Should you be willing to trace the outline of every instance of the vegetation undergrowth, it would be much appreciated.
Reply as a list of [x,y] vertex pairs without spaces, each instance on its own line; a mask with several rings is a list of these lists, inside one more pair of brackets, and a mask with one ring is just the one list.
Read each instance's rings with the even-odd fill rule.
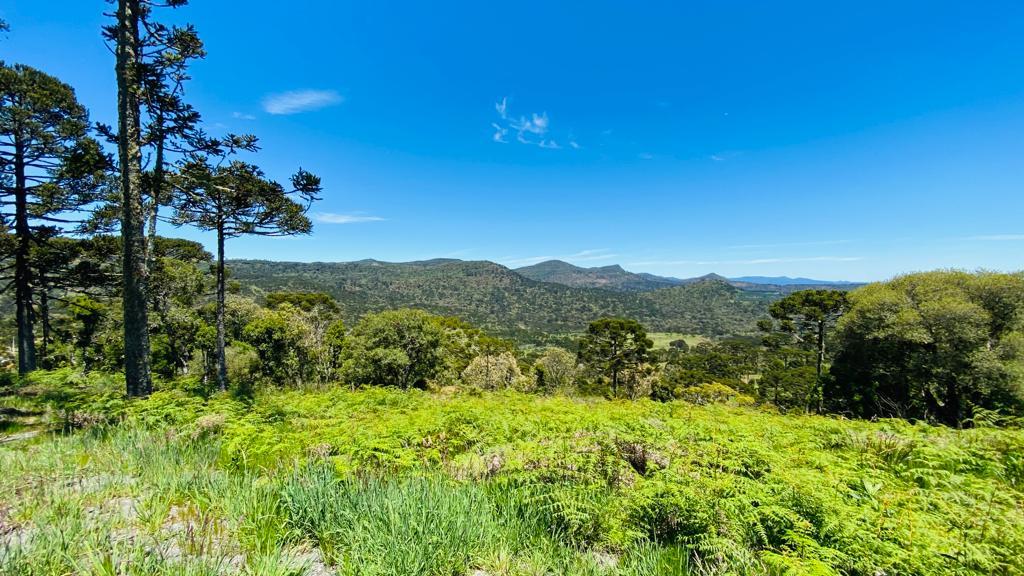
[[[118,418],[103,423],[88,417],[89,407],[73,410],[72,424],[89,427],[0,445],[0,573],[7,574],[633,574],[1015,574],[1024,573],[1024,497],[1024,432],[984,427],[961,430],[890,420],[871,422],[788,414],[740,406],[533,396],[512,391],[435,393],[372,388],[356,390],[262,392],[247,402],[220,395],[207,399],[174,389],[120,405]],[[95,409],[108,414],[114,401],[107,399]]]

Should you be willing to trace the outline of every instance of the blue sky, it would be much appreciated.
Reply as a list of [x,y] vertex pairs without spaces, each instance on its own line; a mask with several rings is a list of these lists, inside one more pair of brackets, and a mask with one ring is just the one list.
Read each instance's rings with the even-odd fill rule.
[[[513,267],[555,257],[589,267],[617,263],[631,270],[686,277],[712,272],[728,275],[798,275],[829,279],[875,280],[908,271],[945,267],[1024,269],[1024,4],[1018,1],[964,2],[679,2],[359,2],[324,0],[222,2],[193,0],[192,5],[166,14],[170,21],[195,23],[210,54],[194,68],[187,96],[203,114],[209,132],[254,132],[264,148],[255,160],[282,181],[299,165],[323,176],[325,199],[312,209],[316,227],[311,237],[238,239],[228,243],[228,257],[337,261],[367,258],[395,261],[444,257],[493,260]],[[0,59],[36,66],[72,84],[97,121],[114,120],[113,59],[99,37],[108,4],[101,0],[0,0],[0,14],[13,28],[0,45]],[[176,234],[206,240],[197,231],[181,230]]]

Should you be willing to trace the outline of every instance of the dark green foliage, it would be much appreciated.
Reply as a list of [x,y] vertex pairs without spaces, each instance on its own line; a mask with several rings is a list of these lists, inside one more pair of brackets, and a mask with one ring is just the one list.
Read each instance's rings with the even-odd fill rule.
[[88,136],[89,126],[88,113],[77,100],[73,89],[52,76],[25,65],[10,65],[0,60],[0,218],[3,224],[2,235],[14,235],[13,240],[0,243],[4,277],[14,289],[17,327],[18,370],[23,374],[37,368],[35,333],[35,303],[46,294],[40,294],[35,264],[42,263],[45,243],[76,224],[77,213],[95,201],[110,162],[96,141]]
[[822,378],[826,368],[827,344],[832,328],[849,306],[847,293],[839,290],[826,290],[814,289],[795,292],[772,304],[769,310],[772,321],[759,322],[759,328],[769,334],[764,341],[768,347],[781,348],[786,345],[805,350],[812,350],[815,355],[815,372],[817,383],[807,391],[805,402],[808,409],[815,409],[820,412],[823,406],[822,387]]
[[367,315],[357,323],[344,342],[342,373],[345,380],[354,386],[367,385],[395,386],[405,389],[413,387],[424,388],[428,381],[439,375],[444,367],[443,344],[445,340],[445,332],[435,318],[423,311],[406,309]]
[[581,364],[599,376],[607,378],[610,385],[613,398],[618,396],[620,382],[625,372],[638,370],[649,358],[653,343],[647,336],[645,328],[635,320],[623,318],[602,318],[589,324],[586,334],[580,339],[578,355]]
[[266,295],[266,305],[270,308],[274,308],[286,303],[306,312],[319,308],[330,313],[339,313],[340,309],[336,301],[328,294],[320,292],[273,292]]
[[768,305],[778,295],[742,291],[716,279],[641,294],[622,293],[590,288],[576,288],[531,280],[495,263],[440,260],[394,264],[369,260],[345,263],[298,263],[234,260],[230,264],[233,275],[243,283],[269,291],[317,291],[329,293],[337,300],[345,320],[351,325],[366,313],[413,306],[443,316],[457,316],[491,333],[525,342],[571,346],[571,334],[584,332],[588,320],[603,316],[634,317],[653,330],[709,335],[754,333],[756,319],[766,314]]
[[961,425],[980,409],[1020,414],[1024,397],[1020,377],[1024,363],[1024,329],[1024,278],[1019,274],[932,272],[901,276],[889,282],[870,285],[850,294],[851,309],[838,325],[838,352],[832,370],[834,381],[827,394],[836,410],[848,411],[859,416],[894,416],[935,420],[952,425]]

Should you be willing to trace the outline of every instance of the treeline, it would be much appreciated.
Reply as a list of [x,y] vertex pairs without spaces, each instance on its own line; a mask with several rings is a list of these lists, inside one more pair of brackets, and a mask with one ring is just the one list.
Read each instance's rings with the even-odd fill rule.
[[[0,61],[0,206],[3,225],[0,258],[15,308],[17,371],[22,374],[60,361],[58,352],[52,350],[51,301],[62,305],[65,314],[78,322],[77,347],[83,355],[95,337],[101,316],[117,324],[121,335],[119,354],[129,396],[143,396],[152,392],[151,312],[159,317],[159,330],[171,349],[182,347],[160,306],[182,295],[168,295],[164,276],[189,272],[161,259],[156,228],[160,222],[194,226],[216,234],[213,365],[219,388],[227,389],[225,278],[225,240],[242,235],[285,235],[309,233],[312,224],[305,214],[321,190],[319,178],[300,168],[285,186],[267,177],[259,167],[243,159],[258,151],[258,140],[253,134],[212,136],[204,132],[201,115],[183,98],[191,63],[206,56],[203,45],[192,25],[169,25],[156,18],[161,10],[185,6],[187,1],[116,0],[116,10],[101,34],[115,56],[117,125],[91,124],[87,110],[77,100],[73,88],[47,73],[25,65]],[[87,299],[94,290],[116,297],[118,312]],[[89,235],[117,232],[118,238]],[[37,328],[43,331],[39,350]],[[187,266],[191,258],[175,260]],[[173,363],[183,363],[177,351]]]
[[[372,385],[425,388],[457,386],[597,394],[615,397],[772,403],[781,409],[932,420],[957,425],[1021,414],[1024,395],[1024,277],[1020,274],[937,272],[908,275],[853,291],[811,290],[791,294],[772,304],[757,336],[724,339],[690,348],[682,341],[656,351],[638,319],[600,318],[578,340],[561,346],[521,348],[448,314],[406,309],[387,310],[348,316],[332,295],[285,289],[245,297],[225,266],[225,241],[241,235],[293,235],[312,230],[306,213],[321,191],[320,178],[300,168],[284,186],[247,159],[259,149],[255,135],[207,135],[200,114],[184,99],[189,64],[206,54],[194,28],[161,23],[158,12],[187,5],[187,1],[118,0],[112,23],[102,31],[116,58],[118,120],[115,126],[93,124],[70,86],[36,68],[0,61],[0,265],[4,279],[3,297],[13,313],[11,367],[24,374],[39,368],[76,367],[86,370],[124,371],[127,396],[145,396],[153,390],[153,379],[193,382],[197,392],[228,391],[246,395],[259,386]],[[595,304],[607,303],[605,310],[718,310],[740,299],[713,282],[652,292],[640,305],[625,307],[609,293],[593,291],[594,299],[572,309],[572,322],[593,317]],[[501,281],[522,283],[521,298],[508,299],[500,291],[453,292],[449,267],[419,266],[442,281],[428,286],[438,307],[474,298],[482,319],[496,310],[524,308],[524,320],[538,315],[530,303],[551,290],[509,272]],[[163,238],[156,233],[159,223],[193,226],[216,233],[216,255],[193,242]],[[478,266],[463,272],[466,283],[493,286],[493,273]],[[416,304],[424,289],[402,268],[394,285],[418,285],[407,304]],[[541,321],[563,325],[567,307],[547,306]],[[721,313],[693,318],[700,327],[722,326]],[[584,293],[557,286],[558,302]],[[369,263],[360,273],[376,279],[379,267]],[[745,312],[765,310],[759,299],[742,308]]]

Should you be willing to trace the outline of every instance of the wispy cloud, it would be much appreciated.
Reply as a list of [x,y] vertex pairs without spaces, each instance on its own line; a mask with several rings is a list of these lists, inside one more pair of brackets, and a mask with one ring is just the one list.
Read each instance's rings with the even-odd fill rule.
[[708,158],[713,161],[719,163],[726,162],[741,156],[742,153],[738,151],[722,151],[710,155]]
[[968,237],[967,240],[992,241],[1024,241],[1024,234],[997,234],[995,235],[984,235]]
[[275,115],[288,115],[320,109],[342,103],[344,99],[340,94],[333,90],[313,90],[309,89],[292,91],[267,95],[263,101],[263,108],[267,113]]
[[644,160],[650,160],[654,159],[655,156],[653,154],[646,152],[642,152],[638,154],[637,155],[638,158]]
[[606,249],[589,249],[577,252],[573,254],[563,255],[549,255],[525,257],[508,257],[500,259],[501,262],[512,267],[531,265],[550,260],[562,260],[576,263],[593,262],[608,260],[618,256],[610,252]]
[[321,212],[312,215],[312,219],[317,222],[331,224],[346,224],[372,222],[384,221],[385,219],[381,217],[362,214],[345,214]]
[[[546,149],[562,149],[563,145],[549,135],[550,127],[550,120],[546,112],[535,112],[528,115],[513,116],[510,109],[510,103],[508,97],[504,97],[499,101],[495,103],[495,110],[498,116],[497,121],[490,123],[493,130],[492,141],[499,143],[508,143],[510,134],[515,134],[515,141],[523,144],[534,145]],[[573,149],[579,149],[580,145],[571,133],[567,136],[568,146]]]
[[663,266],[686,265],[757,265],[787,263],[814,262],[852,262],[865,260],[863,256],[816,256],[812,257],[781,257],[750,259],[728,260],[674,260],[670,259],[662,260],[648,260],[628,263],[629,266]]
[[256,116],[251,114],[239,112],[232,112],[232,118],[236,119],[247,120],[255,120]]
[[758,249],[781,248],[807,246],[817,246],[847,244],[853,242],[852,240],[843,239],[839,240],[825,240],[800,242],[780,243],[751,244],[727,246],[726,249],[740,250],[751,249]]

